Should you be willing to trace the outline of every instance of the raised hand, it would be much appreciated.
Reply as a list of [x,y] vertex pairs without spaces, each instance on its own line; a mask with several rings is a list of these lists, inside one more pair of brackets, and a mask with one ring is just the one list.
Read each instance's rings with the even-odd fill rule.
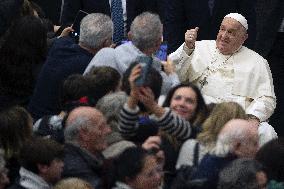
[[193,49],[195,47],[195,43],[197,38],[197,34],[199,29],[197,26],[195,29],[191,29],[186,31],[185,36],[185,42],[186,46],[190,49]]
[[127,103],[130,108],[135,108],[138,102],[139,98],[138,93],[139,93],[138,89],[139,90],[135,83],[135,80],[139,77],[141,73],[141,69],[142,69],[140,64],[137,64],[137,65],[132,68],[134,69],[132,69],[128,79],[130,88],[130,95],[128,99]]

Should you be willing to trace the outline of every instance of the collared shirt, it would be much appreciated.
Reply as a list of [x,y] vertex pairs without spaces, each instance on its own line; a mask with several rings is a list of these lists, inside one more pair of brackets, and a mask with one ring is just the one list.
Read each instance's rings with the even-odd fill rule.
[[43,178],[36,174],[22,167],[21,167],[19,172],[20,176],[20,179],[19,184],[25,188],[28,189],[50,189],[53,187],[47,183]]

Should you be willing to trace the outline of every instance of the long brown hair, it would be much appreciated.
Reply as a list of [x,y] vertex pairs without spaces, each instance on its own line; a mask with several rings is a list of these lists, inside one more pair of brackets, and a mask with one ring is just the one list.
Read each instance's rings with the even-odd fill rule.
[[212,109],[211,113],[207,119],[205,121],[203,125],[203,131],[198,135],[197,139],[203,144],[208,145],[215,144],[218,135],[220,131],[223,127],[229,120],[238,118],[239,119],[246,119],[247,117],[245,111],[238,103],[232,102],[224,102],[222,103],[216,104],[214,108]]
[[32,119],[28,112],[23,108],[18,106],[14,106],[4,110],[0,113],[0,144],[4,151],[5,157],[6,159],[16,156],[18,156],[19,151],[25,141],[26,141],[31,137],[32,133]]

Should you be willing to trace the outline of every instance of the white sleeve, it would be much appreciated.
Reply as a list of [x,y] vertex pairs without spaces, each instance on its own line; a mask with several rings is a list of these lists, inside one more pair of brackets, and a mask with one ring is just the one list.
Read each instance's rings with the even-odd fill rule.
[[253,100],[249,106],[249,107],[246,108],[246,112],[247,114],[251,114],[259,118],[261,122],[266,121],[272,114],[276,106],[276,99],[272,97],[262,96],[258,98]]

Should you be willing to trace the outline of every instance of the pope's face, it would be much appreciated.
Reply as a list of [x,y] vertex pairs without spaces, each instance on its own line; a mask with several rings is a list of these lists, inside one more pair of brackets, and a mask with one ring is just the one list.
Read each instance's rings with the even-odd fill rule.
[[237,21],[234,19],[226,17],[223,20],[220,27],[216,42],[217,47],[222,54],[227,55],[233,54],[244,42],[247,38],[248,36],[246,32],[244,27]]

